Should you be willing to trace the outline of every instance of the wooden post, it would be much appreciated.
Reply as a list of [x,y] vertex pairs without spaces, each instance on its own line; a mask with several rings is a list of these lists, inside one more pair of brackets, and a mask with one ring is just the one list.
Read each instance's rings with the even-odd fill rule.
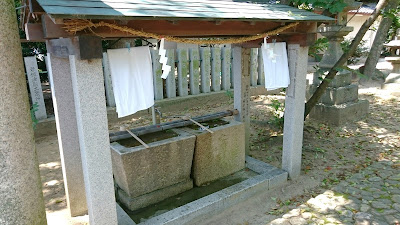
[[190,94],[192,95],[196,95],[200,93],[199,85],[200,85],[200,61],[200,57],[198,48],[194,49],[190,49],[189,51],[190,65],[190,72],[189,76],[190,84]]
[[187,96],[188,94],[188,76],[187,78],[189,71],[188,52],[188,49],[179,49],[177,50],[178,56],[178,92],[179,96]]
[[172,98],[176,97],[176,88],[175,69],[175,50],[173,49],[167,49],[167,54],[168,60],[167,65],[171,66],[171,71],[168,76],[166,80],[166,92],[167,98]]
[[231,74],[231,48],[224,47],[222,50],[222,70],[221,75],[222,75],[221,79],[222,87],[223,90],[230,90],[231,88],[231,78],[230,80]]
[[201,66],[201,92],[204,93],[209,93],[210,91],[210,80],[211,66],[210,62],[211,54],[210,48],[206,47],[208,48],[200,48]]
[[250,154],[249,153],[249,149],[250,125],[249,111],[250,89],[250,73],[249,69],[250,59],[250,49],[240,48],[242,47],[235,46],[232,50],[233,59],[232,62],[232,72],[234,80],[234,108],[240,112],[235,116],[235,120],[245,123],[245,141],[246,155]]
[[108,55],[107,53],[103,53],[103,69],[105,84],[105,89],[106,95],[107,105],[111,107],[115,107],[116,106],[114,93],[113,92],[112,81],[110,68],[109,66]]
[[251,86],[257,86],[258,78],[258,49],[254,48],[251,49],[250,60],[250,72]]
[[161,78],[162,72],[161,63],[159,62],[160,56],[158,53],[158,50],[151,50],[152,61],[153,71],[153,78],[154,94],[155,100],[162,100],[163,98],[163,79]]
[[212,91],[220,91],[221,89],[221,49],[219,48],[212,48],[211,57],[212,64],[211,77],[211,83]]
[[290,80],[290,84],[287,90],[285,102],[285,114],[284,127],[283,144],[282,167],[285,170],[289,173],[289,177],[294,178],[299,177],[301,169],[302,147],[303,136],[304,114],[305,102],[306,82],[308,51],[308,47],[301,47],[297,44],[288,44],[288,57]]
[[264,66],[263,61],[261,48],[258,48],[258,82],[256,82],[260,85],[264,85],[263,86],[265,85],[265,81]]

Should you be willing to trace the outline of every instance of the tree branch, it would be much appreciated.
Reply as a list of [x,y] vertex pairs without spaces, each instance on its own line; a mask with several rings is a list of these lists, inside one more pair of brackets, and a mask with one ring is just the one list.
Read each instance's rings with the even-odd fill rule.
[[328,86],[330,81],[335,77],[338,71],[338,68],[342,67],[350,56],[353,55],[357,47],[361,41],[363,37],[370,27],[380,14],[381,10],[385,7],[389,0],[380,0],[377,5],[374,11],[368,19],[364,23],[351,43],[348,51],[344,53],[336,63],[330,70],[328,74],[324,79],[310,99],[306,102],[305,109],[304,119],[306,119],[307,115],[310,113],[312,108],[317,104],[319,100],[326,90]]

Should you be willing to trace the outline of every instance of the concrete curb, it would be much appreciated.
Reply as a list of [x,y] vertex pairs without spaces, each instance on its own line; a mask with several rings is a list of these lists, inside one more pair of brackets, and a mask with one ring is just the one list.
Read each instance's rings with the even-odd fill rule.
[[256,176],[202,198],[150,219],[140,224],[141,225],[176,224],[183,224],[191,222],[201,219],[203,217],[208,217],[217,213],[231,206],[260,192],[269,190],[275,187],[280,186],[287,182],[288,173],[282,170],[250,157],[246,157],[246,167],[260,174]]

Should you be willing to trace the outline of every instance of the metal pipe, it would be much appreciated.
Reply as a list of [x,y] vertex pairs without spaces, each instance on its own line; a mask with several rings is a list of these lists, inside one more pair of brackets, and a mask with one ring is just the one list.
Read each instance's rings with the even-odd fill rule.
[[151,108],[152,115],[152,119],[153,125],[156,125],[157,123],[156,118],[156,114],[154,104]]
[[[194,124],[192,121],[188,120],[175,120],[177,121],[173,121],[154,125],[132,129],[130,131],[136,135],[138,136],[146,134],[153,133],[164,130],[181,127],[188,126]],[[238,110],[228,110],[226,111],[220,112],[192,118],[194,120],[198,122],[204,122],[208,121],[238,114]],[[123,139],[129,138],[132,136],[126,131],[121,131],[112,133],[109,134],[110,140],[110,142],[112,142]]]

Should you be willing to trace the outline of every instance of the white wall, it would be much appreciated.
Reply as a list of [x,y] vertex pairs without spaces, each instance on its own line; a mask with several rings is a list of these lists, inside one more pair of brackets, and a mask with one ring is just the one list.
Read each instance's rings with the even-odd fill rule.
[[[355,15],[352,19],[353,14],[349,14],[348,17],[349,21],[347,26],[355,27],[354,28],[354,30],[346,36],[347,39],[351,39],[354,38],[364,22],[368,19],[369,15],[365,15],[359,14]],[[377,20],[371,27],[370,30],[364,35],[363,40],[366,40],[366,46],[370,48],[372,46],[375,36],[376,32],[372,30],[371,29],[372,28],[378,28],[380,20],[379,21]],[[349,19],[352,18],[351,20]]]

